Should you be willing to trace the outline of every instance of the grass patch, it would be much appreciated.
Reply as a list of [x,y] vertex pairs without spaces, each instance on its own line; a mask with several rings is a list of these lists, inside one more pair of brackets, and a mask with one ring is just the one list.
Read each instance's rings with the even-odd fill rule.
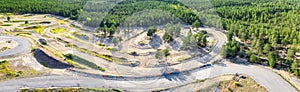
[[261,86],[248,76],[244,78],[237,78],[237,77],[232,79],[232,80],[221,81],[218,85],[211,86],[207,88],[197,91],[198,92],[209,92],[213,90],[213,89],[217,87],[218,88],[224,92],[267,92],[267,90],[263,87]]
[[59,20],[58,22],[60,25],[65,23],[65,20]]
[[91,51],[81,48],[77,48],[78,50],[84,53],[85,53],[98,57],[106,60],[112,62],[120,62],[118,60],[114,60],[111,55],[107,55],[99,54],[95,52]]
[[36,48],[32,48],[31,51],[32,52],[36,51],[38,49]]
[[4,51],[9,49],[11,48],[4,46],[6,47],[1,48],[0,51]]
[[72,60],[80,64],[82,64],[94,69],[99,70],[105,72],[105,69],[89,61],[84,59],[72,54],[66,54],[63,56],[70,60]]
[[122,92],[122,90],[117,88],[116,88],[111,89],[115,92]]
[[98,43],[96,44],[102,48],[106,47],[105,46],[105,44]]
[[8,75],[9,76],[14,75],[11,70],[8,66],[8,61],[6,60],[2,61],[0,63],[0,69],[1,67],[0,73],[6,75],[7,76]]
[[81,39],[82,40],[89,40],[90,38],[86,35],[76,32],[72,34],[77,38]]
[[87,30],[73,24],[69,24],[71,25],[69,26],[80,30],[87,31],[89,30]]
[[41,26],[42,27],[40,27],[34,30],[39,34],[42,34],[45,28]]
[[29,29],[33,30],[39,34],[42,34],[44,31],[45,27],[43,26],[30,26],[32,27],[27,27],[23,29]]
[[29,24],[20,24],[20,26],[24,27],[25,26],[29,26]]
[[77,68],[83,69],[85,68],[79,65],[79,64],[71,60],[67,60],[69,59],[65,60],[67,63]]
[[12,26],[12,24],[3,24],[0,26]]
[[15,28],[14,31],[17,32],[22,32],[24,30],[20,28]]
[[96,57],[98,57],[106,60],[110,62],[121,62],[125,60],[123,59],[114,57],[110,55],[106,55],[97,53],[98,52],[88,50],[83,48],[80,48],[75,45],[72,44],[68,42],[63,40],[64,39],[58,38],[55,39],[58,40],[58,41],[66,44],[65,46],[68,47],[73,47],[77,50],[84,53],[92,55]]
[[106,50],[113,51],[119,51],[115,48],[106,48]]
[[49,31],[52,32],[50,33],[57,34],[67,32],[67,29],[63,28],[56,28]]
[[0,61],[0,79],[2,80],[11,79],[19,77],[21,77],[29,75],[34,75],[37,73],[33,70],[25,68],[27,67],[22,67],[22,69],[21,71],[20,67],[15,67],[10,65],[12,64],[8,62],[10,61],[4,60],[2,61]]

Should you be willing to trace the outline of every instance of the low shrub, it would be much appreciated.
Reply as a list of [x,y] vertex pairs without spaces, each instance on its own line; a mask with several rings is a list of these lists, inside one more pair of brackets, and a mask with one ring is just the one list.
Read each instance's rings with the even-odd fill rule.
[[116,92],[124,92],[122,90],[117,88],[113,88],[112,90]]
[[12,24],[3,24],[0,26],[12,26]]

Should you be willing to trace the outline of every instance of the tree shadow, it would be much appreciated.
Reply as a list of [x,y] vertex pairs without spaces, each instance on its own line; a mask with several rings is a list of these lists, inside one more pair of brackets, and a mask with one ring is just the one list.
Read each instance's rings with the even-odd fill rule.
[[172,48],[174,50],[178,51],[181,46],[179,42],[175,40],[169,43],[169,44]]
[[167,67],[163,69],[160,71],[164,73],[162,75],[160,75],[170,81],[186,81],[186,79],[187,79],[183,73],[177,70],[172,68],[167,68]]
[[162,44],[163,42],[161,38],[159,37],[161,36],[155,35],[151,38],[151,39],[149,43],[150,46],[154,49],[155,49],[159,48]]
[[168,80],[171,81],[186,81],[187,78],[186,78],[184,74],[177,72],[173,72],[169,74],[163,74],[162,76]]
[[113,40],[113,37],[107,37],[109,38],[103,37],[99,37],[98,39],[98,43],[99,42],[104,45],[107,46],[111,45]]

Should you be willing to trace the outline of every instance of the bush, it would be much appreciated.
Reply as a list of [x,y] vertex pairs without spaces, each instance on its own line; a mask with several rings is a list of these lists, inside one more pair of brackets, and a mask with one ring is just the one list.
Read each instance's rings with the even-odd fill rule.
[[17,76],[15,75],[17,74],[12,71],[7,71],[6,75],[9,76]]
[[153,27],[151,27],[148,29],[147,36],[152,37],[155,33],[157,30],[157,28]]
[[65,47],[72,47],[73,45],[68,43],[68,44],[65,45]]
[[30,22],[26,21],[25,20],[25,24],[28,24]]
[[241,85],[240,83],[235,81],[233,84],[238,87],[242,86]]
[[0,51],[3,51],[9,49],[9,48],[5,46],[6,47],[1,48]]
[[18,71],[16,75],[18,77],[22,76],[23,75],[23,71]]
[[16,73],[20,74],[23,74],[23,71],[19,71]]
[[134,51],[129,54],[131,55],[137,55],[137,53],[138,52]]
[[47,45],[47,42],[43,41],[45,42],[42,42],[43,45]]
[[112,48],[108,48],[105,50],[109,50],[112,51],[114,49]]
[[66,54],[64,55],[67,59],[71,59],[72,60],[73,59],[73,55],[71,54]]
[[36,51],[37,49],[36,48],[32,48],[31,51],[32,52]]
[[106,45],[99,43],[98,46],[103,47]]
[[104,68],[100,67],[99,66],[98,70],[105,72],[106,70]]
[[4,60],[0,62],[0,64],[3,64],[8,63],[8,60]]

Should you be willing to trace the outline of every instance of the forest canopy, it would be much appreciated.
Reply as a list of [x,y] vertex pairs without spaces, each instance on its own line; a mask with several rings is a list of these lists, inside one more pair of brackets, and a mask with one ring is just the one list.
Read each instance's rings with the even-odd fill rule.
[[[213,0],[217,11],[222,20],[223,29],[228,30],[227,36],[229,40],[222,52],[226,52],[225,57],[235,57],[237,56],[249,58],[250,62],[256,63],[267,64],[271,67],[287,68],[290,72],[294,72],[298,73],[298,69],[292,67],[296,62],[296,65],[299,61],[298,56],[299,58],[300,30],[300,9],[299,5],[300,1],[290,0],[242,0]],[[237,42],[235,36],[241,41]]]
[[0,3],[0,12],[5,13],[9,13],[24,14],[28,13],[39,14],[52,14],[59,15],[65,17],[69,17],[72,19],[77,19],[79,15],[82,10],[83,6],[86,2],[86,0],[1,0]]

